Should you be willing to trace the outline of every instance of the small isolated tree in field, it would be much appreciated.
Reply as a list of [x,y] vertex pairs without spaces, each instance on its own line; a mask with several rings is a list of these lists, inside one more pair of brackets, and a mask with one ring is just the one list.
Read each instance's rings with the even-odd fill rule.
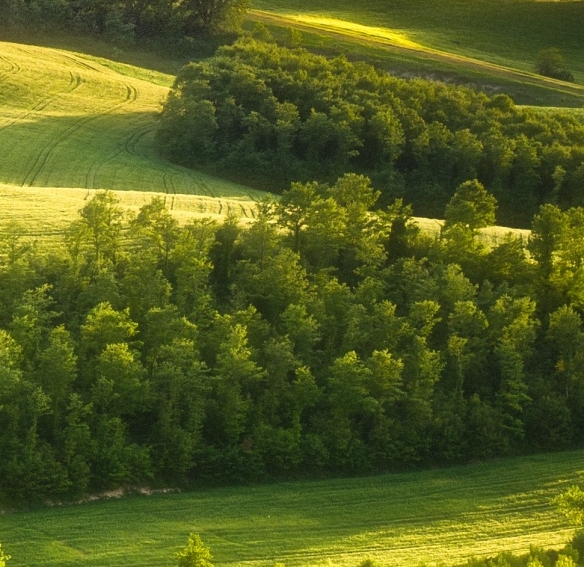
[[199,535],[197,534],[190,534],[188,540],[187,546],[181,551],[175,554],[178,560],[177,567],[214,567],[210,560],[212,556],[209,548],[204,545]]
[[559,511],[565,515],[571,523],[580,528],[584,523],[584,492],[579,487],[574,485],[564,492],[555,498],[553,502],[557,506]]
[[565,68],[565,60],[559,49],[552,47],[545,49],[538,52],[535,68],[536,72],[541,75],[566,81],[570,82],[574,82],[574,77],[572,73]]

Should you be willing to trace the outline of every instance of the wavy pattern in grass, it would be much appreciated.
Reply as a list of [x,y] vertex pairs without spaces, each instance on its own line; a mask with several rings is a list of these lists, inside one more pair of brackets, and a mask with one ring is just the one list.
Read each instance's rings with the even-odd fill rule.
[[252,567],[272,566],[276,560],[290,567],[314,565],[352,567],[369,556],[384,566],[403,567],[422,564],[462,564],[471,556],[491,555],[504,550],[526,553],[531,545],[562,548],[572,532],[550,505],[551,498],[584,475],[584,451],[513,459],[432,471],[376,476],[365,478],[286,483],[129,498],[50,508],[31,512],[3,514],[0,518],[0,531],[4,546],[14,556],[12,566],[56,567],[136,567],[146,565],[164,567],[173,565],[173,551],[184,546],[188,532],[197,531],[212,549],[217,567],[244,565]]
[[[157,154],[154,138],[157,115],[168,91],[161,73],[151,78],[157,82],[143,80],[149,74],[120,64],[107,67],[98,60],[84,58],[80,55],[60,50],[0,42],[0,73],[3,88],[0,92],[0,183],[13,186],[30,187],[126,190],[164,193],[170,195],[186,194],[249,201],[256,200],[264,194],[243,186],[171,164]],[[215,213],[213,204],[209,212]]]

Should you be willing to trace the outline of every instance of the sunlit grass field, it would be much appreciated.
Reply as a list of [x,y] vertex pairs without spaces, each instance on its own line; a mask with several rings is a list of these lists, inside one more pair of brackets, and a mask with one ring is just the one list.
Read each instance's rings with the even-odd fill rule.
[[100,567],[175,566],[173,552],[185,546],[188,533],[197,531],[213,553],[216,566],[273,566],[276,561],[290,567],[311,565],[354,567],[368,557],[387,567],[464,564],[472,556],[492,555],[504,550],[527,554],[531,545],[560,549],[571,537],[572,529],[549,502],[557,494],[580,479],[584,471],[584,451],[504,460],[431,471],[375,476],[367,478],[293,482],[233,488],[205,489],[188,493],[159,494],[98,501],[0,515],[0,541],[13,558],[9,566]]
[[[265,22],[276,37],[286,38],[286,26],[294,26],[303,32],[302,45],[335,53],[344,53],[351,57],[359,57],[380,65],[393,74],[429,78],[476,86],[490,93],[505,92],[520,104],[561,107],[584,107],[584,0],[432,0],[398,0],[391,2],[380,0],[364,0],[360,2],[317,0],[309,3],[305,0],[255,0],[250,18]],[[565,57],[567,66],[575,75],[576,84],[544,78],[533,72],[538,51],[551,46],[559,48]],[[268,14],[278,17],[281,21],[269,20]]]
[[[156,115],[173,79],[171,75],[110,60],[55,49],[10,43],[0,43],[0,70],[3,87],[0,92],[0,235],[14,232],[39,241],[49,238],[55,243],[96,190],[114,190],[124,208],[135,212],[155,195],[164,197],[168,208],[183,221],[202,215],[219,219],[230,213],[251,220],[255,214],[255,204],[265,193],[172,164],[157,155],[154,138]],[[424,231],[439,235],[440,222],[424,219],[416,219]],[[491,228],[487,241],[494,244],[508,233],[508,229]]]
[[[79,218],[79,212],[95,194],[96,190],[61,188],[30,187],[26,188],[0,184],[0,237],[10,234],[19,236],[26,240],[36,242],[39,247],[52,248],[61,244],[66,231],[72,222]],[[255,202],[246,197],[212,197],[183,194],[168,194],[155,192],[133,191],[114,191],[120,207],[130,214],[135,213],[154,197],[162,198],[165,202],[168,210],[183,224],[197,218],[205,217],[220,221],[228,215],[239,217],[242,221],[251,220],[255,217]]]
[[0,48],[0,183],[14,191],[18,188],[29,190],[42,188],[60,203],[59,188],[92,190],[101,189],[124,191],[159,192],[171,197],[181,194],[201,196],[213,215],[222,203],[212,203],[212,198],[242,201],[247,212],[251,209],[251,204],[263,194],[243,186],[171,164],[157,154],[154,136],[159,112],[173,78],[169,75],[60,50],[3,42]]
[[569,68],[573,71],[577,82],[584,83],[584,0],[562,0],[556,1],[534,0],[363,0],[356,2],[349,0],[254,0],[253,8],[289,15],[301,15],[319,19],[328,18],[372,27],[389,29],[396,39],[479,59],[531,72],[538,50],[552,46],[559,48],[565,56]]

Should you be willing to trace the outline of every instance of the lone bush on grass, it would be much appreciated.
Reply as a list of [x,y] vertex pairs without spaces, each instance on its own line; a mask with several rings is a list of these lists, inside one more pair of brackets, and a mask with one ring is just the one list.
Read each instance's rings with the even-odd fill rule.
[[541,75],[569,82],[574,82],[574,76],[570,71],[565,68],[565,60],[559,49],[552,47],[545,49],[538,52],[535,68],[536,72]]
[[209,548],[203,544],[202,540],[198,534],[190,534],[188,540],[187,546],[181,551],[176,553],[178,561],[177,567],[214,567],[210,560],[212,556]]
[[10,560],[11,556],[4,553],[3,549],[2,551],[2,546],[0,543],[0,567],[5,567],[7,561]]

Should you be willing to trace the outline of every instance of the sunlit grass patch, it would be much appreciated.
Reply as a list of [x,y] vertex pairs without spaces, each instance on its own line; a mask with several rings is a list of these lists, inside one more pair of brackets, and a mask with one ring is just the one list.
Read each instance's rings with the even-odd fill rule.
[[173,552],[183,546],[188,532],[198,532],[206,544],[210,546],[217,566],[271,567],[278,561],[289,567],[316,566],[353,567],[370,557],[384,567],[407,567],[424,564],[462,565],[472,556],[492,555],[502,551],[527,553],[531,544],[545,548],[562,548],[573,531],[551,505],[551,498],[584,475],[584,451],[494,461],[438,470],[345,479],[338,479],[204,490],[188,493],[156,494],[1,515],[0,526],[4,546],[13,556],[13,565],[65,567],[141,567],[145,565],[168,567],[174,565]]
[[326,17],[313,16],[306,14],[302,14],[291,17],[297,21],[316,25],[325,29],[338,30],[361,36],[368,37],[380,38],[391,41],[394,44],[402,47],[421,48],[421,45],[411,40],[404,34],[388,28],[368,26],[349,21]]
[[[168,92],[170,76],[61,50],[10,43],[0,43],[0,77],[3,87],[0,92],[0,183],[23,187],[46,187],[143,191],[164,193],[168,195],[187,194],[249,201],[258,199],[263,193],[228,181],[172,164],[159,155],[154,135],[157,127],[157,118]],[[216,207],[209,202],[211,214],[215,214]]]

